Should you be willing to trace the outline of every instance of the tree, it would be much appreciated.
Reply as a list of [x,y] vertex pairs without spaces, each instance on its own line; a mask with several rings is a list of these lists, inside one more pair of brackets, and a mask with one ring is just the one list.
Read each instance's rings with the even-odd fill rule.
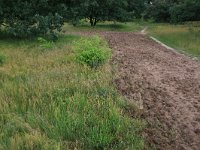
[[155,22],[170,22],[177,23],[187,21],[196,21],[200,20],[200,1],[198,0],[151,0],[150,2],[149,0],[148,6],[146,10],[146,18],[150,18],[154,19]]
[[173,7],[170,8],[171,22],[175,23],[187,21],[199,21],[200,19],[200,1],[198,0],[187,0],[183,1],[183,2],[173,6]]
[[126,21],[130,20],[132,16],[131,12],[128,12],[128,4],[127,0],[80,0],[76,1],[70,0],[72,1],[68,2],[68,10],[70,10],[70,14],[72,14],[73,18],[71,18],[72,22],[76,22],[78,19],[82,19],[84,18],[88,19],[91,25],[91,26],[95,26],[99,21],[107,21],[105,20],[112,21]]
[[37,0],[33,1],[29,0],[23,1],[25,0],[1,0],[0,4],[0,24],[4,26],[6,30],[6,31],[15,36],[23,37],[35,34],[44,34],[49,32],[53,33],[54,30],[60,30],[61,27],[63,23],[63,19],[62,15],[64,8],[65,10],[65,5],[64,5],[58,1],[54,2],[53,0]]
[[170,18],[170,15],[169,10],[171,5],[172,4],[167,1],[163,0],[154,0],[150,2],[147,7],[145,15],[145,18],[150,18],[154,20],[156,22],[169,22]]
[[128,12],[132,12],[132,13],[134,17],[135,18],[139,19],[143,17],[142,16],[146,8],[146,5],[144,5],[148,2],[145,0],[127,0],[128,4]]

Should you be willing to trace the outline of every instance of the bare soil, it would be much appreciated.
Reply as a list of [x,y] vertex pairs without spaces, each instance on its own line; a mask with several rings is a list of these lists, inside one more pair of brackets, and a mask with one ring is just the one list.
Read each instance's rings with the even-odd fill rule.
[[[143,117],[148,121],[149,125],[145,132],[145,135],[149,141],[151,143],[155,144],[156,149],[165,150],[200,150],[200,62],[192,59],[184,55],[176,53],[166,48],[155,42],[148,37],[144,35],[137,33],[113,32],[100,32],[98,33],[106,39],[113,50],[113,64],[117,66],[117,77],[115,81],[118,90],[127,98],[132,101],[143,103]],[[93,34],[88,32],[86,34]]]

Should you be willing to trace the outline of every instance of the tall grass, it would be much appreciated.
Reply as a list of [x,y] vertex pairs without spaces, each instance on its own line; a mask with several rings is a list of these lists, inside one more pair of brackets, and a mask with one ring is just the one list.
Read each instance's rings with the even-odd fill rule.
[[170,46],[179,50],[183,51],[188,54],[193,56],[200,57],[200,25],[197,21],[197,23],[190,23],[182,25],[178,25],[160,24],[155,24],[150,26],[149,30],[151,35],[157,38],[161,41]]
[[75,59],[74,43],[78,43],[73,41],[80,41],[78,36],[67,35],[54,44],[54,47],[49,50],[44,51],[37,40],[22,40],[18,41],[10,39],[5,39],[0,41],[0,52],[8,57],[4,66],[0,66],[0,149],[83,149],[87,150],[92,149],[144,149],[144,142],[140,134],[144,126],[144,122],[136,118],[131,118],[127,115],[125,110],[128,106],[116,92],[112,84],[113,76],[111,66],[107,63],[96,69],[92,69],[85,65],[79,64]]

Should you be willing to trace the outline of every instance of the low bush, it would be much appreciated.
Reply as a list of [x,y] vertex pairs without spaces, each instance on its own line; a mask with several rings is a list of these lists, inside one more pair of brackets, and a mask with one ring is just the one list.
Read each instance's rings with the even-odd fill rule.
[[77,61],[81,63],[81,64],[85,64],[91,67],[92,68],[96,68],[103,64],[108,60],[110,56],[110,52],[111,52],[109,48],[107,47],[106,43],[101,40],[98,36],[93,36],[95,37],[87,38],[83,38],[76,42],[75,43],[75,49],[76,57]]

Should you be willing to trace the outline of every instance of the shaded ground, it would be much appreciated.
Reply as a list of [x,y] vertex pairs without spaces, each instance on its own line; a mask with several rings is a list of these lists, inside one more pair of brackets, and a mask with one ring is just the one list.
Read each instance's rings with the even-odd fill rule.
[[[190,58],[167,49],[143,35],[135,33],[109,32],[100,32],[99,34],[105,38],[106,38],[110,46],[114,51],[113,60],[113,64],[118,66],[118,73],[115,82],[118,89],[124,96],[133,101],[138,101],[143,103],[144,111],[143,115],[148,122],[150,126],[146,131],[146,135],[150,141],[155,144],[157,149],[197,150],[200,148],[200,63]],[[83,33],[87,35],[92,33]]]

